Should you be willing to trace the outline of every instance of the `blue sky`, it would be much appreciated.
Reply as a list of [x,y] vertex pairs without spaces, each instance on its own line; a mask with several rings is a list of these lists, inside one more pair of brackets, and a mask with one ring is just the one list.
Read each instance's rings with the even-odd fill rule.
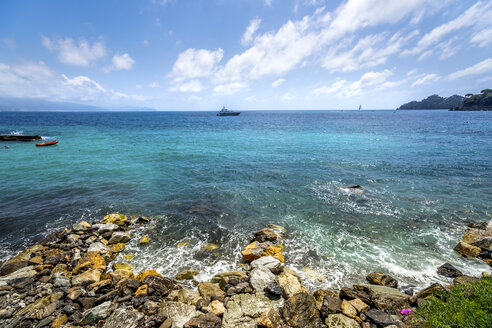
[[423,98],[434,93],[445,96],[475,92],[492,87],[492,1],[443,0],[439,1],[409,0],[402,1],[370,0],[333,1],[329,0],[192,0],[90,1],[0,1],[0,96],[67,101],[112,107],[125,106],[144,106],[164,110],[216,110],[224,104],[233,109],[347,109],[359,107],[379,109],[394,108],[407,101]]

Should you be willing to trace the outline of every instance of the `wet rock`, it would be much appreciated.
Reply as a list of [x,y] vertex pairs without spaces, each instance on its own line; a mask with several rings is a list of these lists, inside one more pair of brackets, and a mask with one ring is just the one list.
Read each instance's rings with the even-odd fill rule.
[[283,299],[275,300],[271,300],[261,294],[254,295],[252,294],[239,294],[231,297],[226,306],[226,310],[223,316],[222,327],[225,328],[255,328],[257,319],[261,316],[262,313],[270,309],[277,311],[283,304]]
[[157,270],[152,269],[150,270],[145,270],[140,272],[135,278],[138,282],[140,282],[145,278],[148,276],[156,276],[161,277],[163,276],[156,271]]
[[277,297],[281,297],[283,294],[283,289],[277,281],[272,281],[264,288],[265,292],[272,296]]
[[107,223],[122,224],[126,222],[127,218],[125,215],[121,214],[108,214],[110,215],[106,215],[101,222],[103,223]]
[[479,256],[481,252],[481,251],[480,247],[474,246],[465,242],[460,242],[455,246],[454,250],[459,254],[462,256],[470,258],[475,258]]
[[448,263],[446,263],[439,267],[438,266],[437,272],[438,274],[446,277],[453,278],[458,277],[463,275],[461,271],[460,271],[450,264]]
[[111,232],[119,230],[119,226],[116,224],[110,223],[107,223],[103,224],[96,224],[91,227],[99,233],[99,234],[103,234],[109,232]]
[[244,262],[250,262],[255,260],[263,256],[268,247],[267,243],[262,243],[255,241],[245,247],[245,249],[241,252],[243,257]]
[[113,312],[104,323],[103,328],[135,328],[139,327],[139,322],[144,316],[144,315],[130,308],[119,308],[113,311]]
[[283,307],[281,310],[281,314],[283,318],[285,323],[290,327],[309,328],[317,328],[323,325],[317,309],[314,297],[306,293],[299,293],[287,299]]
[[257,259],[251,262],[251,268],[256,268],[263,267],[269,269],[272,273],[277,274],[282,271],[282,270],[284,266],[279,260],[271,256],[264,256],[262,257]]
[[149,218],[146,216],[140,216],[136,221],[136,223],[142,224],[146,224],[150,222],[150,218]]
[[217,244],[211,243],[206,243],[201,245],[201,249],[205,251],[212,251],[220,248],[221,247]]
[[151,241],[150,237],[146,236],[144,236],[139,240],[138,244],[147,244]]
[[430,298],[438,292],[447,292],[447,291],[442,285],[438,283],[435,283],[422,290],[415,295],[410,298],[410,303],[414,304],[418,303],[419,300],[426,300]]
[[184,328],[220,328],[221,324],[221,321],[219,317],[213,313],[207,313],[191,319],[184,325]]
[[309,267],[303,267],[301,270],[302,273],[310,280],[316,282],[323,282],[324,280],[324,276],[319,272]]
[[223,300],[226,294],[224,291],[222,291],[218,285],[213,283],[207,282],[203,282],[198,285],[198,289],[201,296],[206,300],[214,299]]
[[328,295],[325,295],[320,309],[320,312],[323,317],[326,317],[331,314],[334,314],[342,312],[342,308],[341,307],[342,301],[337,297],[332,296]]
[[176,279],[179,280],[188,280],[193,279],[197,274],[198,276],[199,272],[198,270],[185,270],[180,272],[176,275]]
[[116,231],[115,233],[114,231],[108,242],[109,244],[124,243],[128,242],[131,238],[130,234],[127,232],[120,231]]
[[257,291],[255,292],[263,292],[266,287],[266,286],[275,281],[276,277],[275,276],[268,268],[262,267],[258,267],[254,269],[253,269],[250,274],[250,283],[252,287]]
[[82,320],[78,323],[81,325],[96,323],[101,320],[104,319],[110,314],[111,310],[111,302],[107,301],[89,310],[85,311],[82,317]]
[[278,283],[279,283],[283,290],[283,297],[287,299],[293,296],[298,293],[303,292],[307,292],[307,289],[303,286],[302,286],[297,277],[289,273],[285,272],[285,269],[278,277]]
[[[211,280],[212,283],[218,283],[221,288],[223,288],[227,285],[229,284],[233,285],[237,285],[238,283],[243,281],[247,281],[249,278],[246,272],[240,271],[231,271],[233,272],[228,272],[216,274]],[[235,282],[234,284],[231,282]]]
[[402,308],[408,308],[409,306],[408,302],[410,297],[394,288],[374,285],[359,284],[361,285],[355,285],[353,286],[355,290],[361,291],[369,295],[371,301],[377,309],[382,310],[389,310],[395,313]]
[[465,275],[463,275],[458,277],[457,277],[453,279],[453,284],[466,284],[479,281],[481,280],[478,278]]
[[360,326],[357,322],[357,321],[342,314],[331,314],[326,317],[325,322],[326,326],[329,328],[360,328]]
[[395,323],[395,321],[391,315],[387,313],[380,310],[374,309],[372,309],[366,312],[365,313],[366,317],[370,319],[371,321],[379,327],[384,327]]
[[171,279],[157,276],[153,275],[150,275],[141,280],[141,284],[147,284],[149,288],[149,294],[161,296],[165,296],[173,290],[182,288],[180,284],[175,281]]
[[367,281],[372,284],[389,287],[396,288],[397,288],[398,284],[396,280],[392,277],[389,275],[379,272],[374,272],[369,274],[366,278]]
[[189,320],[197,315],[197,312],[194,306],[176,302],[168,301],[164,301],[166,302],[161,303],[159,310],[159,314],[166,316],[173,323],[170,327],[174,328],[183,327],[185,323],[189,321]]
[[257,241],[261,243],[269,241],[271,242],[277,240],[278,236],[279,237],[273,230],[273,229],[268,228],[264,228],[254,233],[254,241]]

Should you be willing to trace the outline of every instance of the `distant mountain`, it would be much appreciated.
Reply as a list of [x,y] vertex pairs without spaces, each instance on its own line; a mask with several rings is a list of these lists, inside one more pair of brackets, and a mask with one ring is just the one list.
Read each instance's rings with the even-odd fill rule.
[[463,107],[480,107],[491,108],[492,106],[492,89],[483,89],[480,94],[466,94],[465,97],[466,97],[463,104]]
[[433,95],[419,101],[412,101],[408,103],[402,105],[397,109],[449,109],[453,107],[458,107],[462,106],[465,98],[459,95],[455,95],[448,97],[441,97],[436,94]]
[[0,111],[57,111],[61,112],[63,111],[72,112],[101,111],[155,111],[155,109],[144,107],[130,107],[132,106],[123,107],[107,108],[89,105],[67,102],[55,102],[41,99],[27,98],[14,98],[0,97]]

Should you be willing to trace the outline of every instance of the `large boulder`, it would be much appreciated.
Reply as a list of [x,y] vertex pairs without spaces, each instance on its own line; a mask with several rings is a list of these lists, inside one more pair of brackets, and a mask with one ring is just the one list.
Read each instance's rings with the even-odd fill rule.
[[283,290],[283,297],[287,299],[293,296],[298,293],[303,292],[307,293],[308,292],[306,288],[307,287],[302,286],[298,278],[298,277],[284,271],[278,277],[278,282],[282,288]]
[[354,290],[361,291],[369,296],[371,302],[377,309],[382,310],[388,310],[396,314],[400,309],[409,307],[409,300],[410,296],[401,292],[394,288],[381,286],[364,284],[358,285],[353,285]]
[[319,289],[314,292],[313,295],[316,301],[316,305],[318,310],[320,310],[323,304],[324,298],[326,296],[330,296],[339,299],[339,291],[334,289]]
[[159,310],[159,314],[163,315],[171,319],[172,323],[171,328],[182,328],[190,319],[194,317],[198,314],[196,310],[195,306],[171,301],[166,301],[161,304]]
[[282,270],[284,266],[283,265],[279,260],[271,256],[264,256],[251,262],[250,264],[253,269],[255,268],[264,267],[270,270],[272,273],[277,274]]
[[264,228],[260,230],[256,232],[255,232],[254,236],[255,236],[254,240],[260,242],[265,242],[269,241],[271,242],[277,240],[277,239],[279,236],[275,233],[273,229],[269,228]]
[[481,248],[462,241],[455,246],[454,250],[459,254],[464,257],[471,258],[475,258],[479,256],[481,252]]
[[283,304],[283,299],[275,300],[271,300],[262,294],[239,294],[231,297],[226,306],[226,310],[223,316],[222,327],[225,328],[255,328],[257,325],[257,319],[266,311],[270,309],[277,311]]
[[267,243],[262,243],[255,241],[250,244],[246,246],[244,250],[241,252],[243,257],[244,262],[250,262],[255,260],[263,256],[268,247]]
[[250,283],[252,287],[257,291],[255,292],[263,292],[268,285],[273,282],[275,282],[276,277],[275,276],[268,268],[262,267],[258,267],[254,269],[253,269],[250,274]]
[[114,231],[108,242],[109,244],[124,243],[128,242],[131,238],[130,234],[128,232],[120,231],[116,231],[115,233]]
[[139,327],[139,322],[144,316],[143,314],[130,308],[128,309],[123,307],[115,310],[113,312],[105,322],[102,328],[135,328]]
[[198,285],[198,289],[200,294],[205,300],[209,300],[214,299],[223,300],[226,295],[226,293],[216,284],[208,282],[203,282]]
[[332,296],[328,295],[325,295],[323,299],[322,304],[320,308],[320,312],[323,317],[326,317],[331,314],[334,314],[342,312],[342,308],[341,307],[342,301],[337,297]]
[[450,278],[455,278],[463,275],[461,271],[460,271],[450,264],[448,263],[446,263],[437,268],[437,273],[440,275]]
[[374,272],[369,274],[366,278],[369,283],[377,285],[395,288],[397,288],[398,284],[396,280],[392,277],[389,275],[379,272]]
[[325,322],[326,326],[329,328],[360,328],[360,326],[357,322],[357,321],[342,314],[331,314],[326,317]]
[[307,293],[299,293],[287,299],[281,311],[281,314],[285,322],[289,327],[300,328],[318,328],[322,326],[322,322],[316,306],[315,298]]

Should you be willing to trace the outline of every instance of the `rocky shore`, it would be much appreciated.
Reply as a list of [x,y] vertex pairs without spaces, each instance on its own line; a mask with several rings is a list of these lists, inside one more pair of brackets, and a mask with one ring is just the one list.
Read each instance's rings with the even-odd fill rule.
[[[411,291],[401,292],[395,279],[385,273],[375,272],[367,276],[367,282],[339,289],[321,289],[310,294],[297,273],[285,266],[281,238],[285,230],[282,226],[271,225],[254,233],[251,243],[242,250],[243,271],[225,272],[215,275],[210,281],[200,282],[194,280],[198,270],[181,271],[175,278],[164,277],[153,268],[136,273],[128,263],[114,261],[125,246],[133,237],[132,230],[149,222],[147,217],[129,218],[121,214],[109,214],[100,222],[81,222],[50,235],[41,242],[28,248],[5,263],[0,271],[0,322],[2,327],[83,327],[126,328],[147,327],[174,328],[180,327],[195,328],[319,327],[379,328],[412,327],[414,310],[437,291],[446,291],[448,287],[434,284],[414,295]],[[492,223],[471,226],[455,250],[464,256],[481,258],[491,266]],[[438,268],[438,273],[454,279],[454,284],[467,283],[481,278],[465,276],[449,263]],[[196,288],[186,288],[184,280],[191,281]],[[148,238],[144,237],[139,242],[148,242]],[[215,244],[208,247],[213,250]]]

